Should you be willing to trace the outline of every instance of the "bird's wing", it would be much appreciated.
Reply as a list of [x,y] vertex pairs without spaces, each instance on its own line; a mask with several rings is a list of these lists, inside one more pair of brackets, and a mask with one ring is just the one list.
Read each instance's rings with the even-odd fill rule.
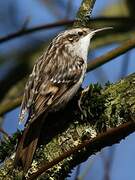
[[31,74],[27,83],[26,86],[22,103],[20,116],[20,120],[24,120],[24,116],[28,111],[28,114],[31,113],[30,117],[34,117],[34,119],[44,112],[49,108],[53,107],[54,104],[57,104],[57,100],[60,98],[75,85],[80,78],[81,76],[84,63],[83,59],[78,57],[64,56],[64,53],[61,52],[60,56],[56,56],[52,52],[52,57],[48,54],[45,55],[40,58],[36,63]]

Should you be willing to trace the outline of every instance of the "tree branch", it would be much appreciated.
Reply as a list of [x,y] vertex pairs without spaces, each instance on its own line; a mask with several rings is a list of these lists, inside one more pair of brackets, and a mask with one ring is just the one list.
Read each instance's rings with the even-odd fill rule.
[[[132,122],[135,118],[135,74],[133,74],[115,84],[107,86],[103,89],[97,85],[90,86],[89,89],[81,94],[81,100],[82,114],[78,109],[78,99],[80,99],[80,92],[68,105],[63,111],[53,114],[49,115],[45,125],[43,129],[39,146],[36,152],[32,166],[28,173],[26,177],[31,179],[36,177],[40,175],[40,179],[41,178],[52,179],[50,178],[59,179],[64,179],[73,167],[87,159],[91,155],[99,150],[104,147],[109,146],[120,141],[135,130],[135,124]],[[21,169],[17,170],[13,169],[13,156],[6,160],[0,170],[0,177],[12,179],[17,178],[22,178],[22,173]],[[47,170],[45,173],[42,171]]]
[[77,13],[76,20],[77,21],[75,21],[73,26],[76,27],[80,27],[85,26],[83,27],[88,27],[88,23],[89,23],[93,8],[96,0],[83,0],[79,9]]
[[[123,26],[125,31],[126,29],[126,31],[134,27],[134,18],[124,17],[95,17],[97,18],[92,18],[87,22],[87,26],[91,28],[93,28],[109,26],[118,27],[115,29],[123,32]],[[12,33],[9,34],[3,37],[0,37],[0,43],[3,43],[25,35],[27,35],[38,31],[45,30],[49,29],[63,26],[67,25],[71,25],[76,21],[74,20],[62,20],[64,21],[60,21],[48,24],[45,24],[38,26],[27,29],[22,28],[22,29],[16,32]]]
[[22,96],[19,97],[14,100],[9,101],[1,104],[0,109],[0,116],[1,116],[10,111],[14,109],[20,105],[22,101]]
[[89,61],[88,66],[87,71],[88,71],[92,70],[106,63],[119,56],[125,53],[126,52],[127,52],[135,47],[135,39],[131,39],[129,40],[128,40],[121,45],[120,47],[116,48],[113,50],[112,50],[105,54],[99,57],[98,57],[90,62]]
[[[135,131],[135,123],[133,122],[128,122],[126,123],[121,125],[115,128],[112,128],[105,132],[100,134],[96,137],[92,139],[86,140],[82,143],[68,151],[64,153],[59,157],[48,163],[44,165],[40,168],[39,168],[37,172],[33,173],[28,179],[28,180],[32,180],[38,177],[43,173],[54,166],[55,165],[56,165],[63,160],[71,156],[72,155],[74,155],[80,151],[84,148],[88,148],[90,149],[94,147],[96,149],[98,149],[98,152],[101,148],[101,144],[103,145],[102,149],[104,147],[104,143],[109,146],[113,144],[111,143],[118,143],[121,139],[126,137],[127,136],[131,133]],[[111,138],[111,142],[110,144],[110,140]],[[100,141],[100,146],[99,144]]]
[[54,28],[65,25],[72,24],[73,22],[73,20],[70,20],[66,21],[62,21],[54,23],[47,24],[39,26],[33,28],[25,29],[24,28],[14,33],[12,33],[4,37],[1,37],[0,39],[0,43],[2,43],[6,41],[8,41],[15,38],[22,36],[27,35],[40,30],[40,31],[42,30]]

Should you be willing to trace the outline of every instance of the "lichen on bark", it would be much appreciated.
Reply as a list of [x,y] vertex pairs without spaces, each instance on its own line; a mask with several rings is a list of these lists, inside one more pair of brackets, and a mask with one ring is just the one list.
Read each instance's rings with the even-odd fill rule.
[[[98,85],[90,85],[88,89],[82,93],[78,91],[78,94],[68,105],[65,109],[58,113],[49,115],[47,123],[45,127],[44,127],[39,146],[36,152],[32,166],[27,177],[28,177],[34,172],[38,170],[42,165],[51,161],[74,148],[80,144],[86,141],[97,137],[100,133],[108,131],[110,128],[117,127],[122,124],[131,120],[135,120],[135,74],[132,74],[116,83],[108,85],[102,88]],[[87,159],[90,155],[94,154],[102,148],[117,142],[121,139],[127,135],[125,134],[121,136],[116,138],[112,137],[109,141],[95,143],[94,145],[83,148],[65,159],[45,172],[39,179],[64,179],[73,167]],[[7,159],[1,167],[0,172],[0,177],[8,179],[21,179],[22,174],[21,169],[17,170],[12,170],[13,159],[13,155],[12,158]],[[82,111],[81,113],[78,107],[78,101],[81,95],[81,105]]]

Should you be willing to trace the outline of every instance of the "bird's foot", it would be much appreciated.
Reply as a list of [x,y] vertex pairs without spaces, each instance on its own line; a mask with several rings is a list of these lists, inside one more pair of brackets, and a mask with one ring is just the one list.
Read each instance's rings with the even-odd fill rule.
[[89,91],[89,86],[83,90],[82,91],[80,97],[78,101],[78,107],[80,111],[80,112],[84,114],[84,112],[81,105],[82,101],[83,98],[85,93]]

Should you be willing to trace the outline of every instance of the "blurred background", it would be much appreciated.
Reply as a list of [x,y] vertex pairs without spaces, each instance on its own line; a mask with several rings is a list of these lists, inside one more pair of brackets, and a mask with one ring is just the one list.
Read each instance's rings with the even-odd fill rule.
[[[25,0],[22,1],[18,0],[8,0],[4,1],[0,0],[0,5],[0,98],[1,104],[10,104],[11,101],[20,97],[23,93],[24,85],[36,59],[46,47],[52,38],[61,31],[69,27],[74,19],[81,2],[81,0]],[[135,133],[133,133],[120,143],[111,147],[103,149],[102,151],[91,157],[85,162],[76,167],[72,172],[68,178],[68,180],[122,180],[135,180],[135,155],[134,157],[135,149]],[[114,33],[106,32],[102,36],[98,36],[94,38],[91,44],[91,50],[89,54],[89,61],[120,45],[125,40],[134,38],[135,33],[134,24],[135,21],[134,16],[134,12],[135,4],[134,0],[105,0],[103,1],[97,0],[94,7],[92,27],[114,26]],[[123,55],[88,73],[84,81],[83,86],[86,86],[91,83],[100,83],[102,86],[109,81],[113,83],[135,71],[135,61],[134,59],[135,53],[133,49]],[[0,127],[4,129],[4,131],[11,135],[19,128],[18,121],[19,107],[0,116]],[[33,31],[27,34],[23,32],[29,29],[37,27],[47,25],[41,30]],[[60,23],[66,24],[62,26],[56,26]],[[53,24],[53,26],[49,28],[48,24]]]

